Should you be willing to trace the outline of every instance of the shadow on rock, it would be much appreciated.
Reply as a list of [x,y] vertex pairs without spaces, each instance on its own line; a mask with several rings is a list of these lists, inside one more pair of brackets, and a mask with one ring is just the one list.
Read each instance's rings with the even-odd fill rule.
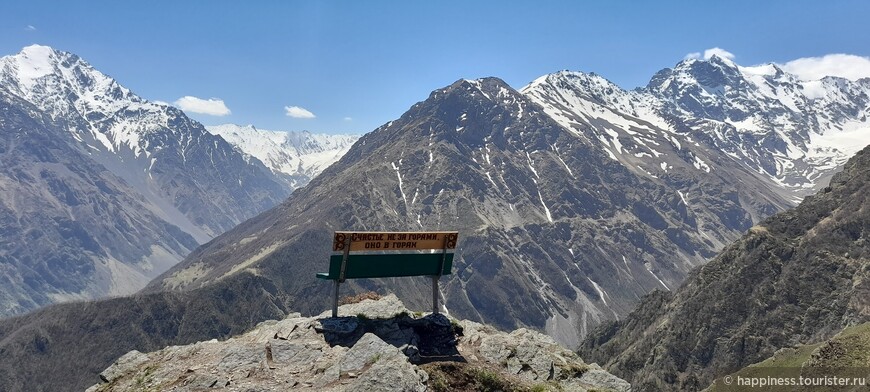
[[374,334],[382,340],[400,349],[413,364],[422,364],[439,361],[467,362],[458,350],[459,337],[462,336],[462,327],[453,323],[443,314],[430,314],[421,318],[414,318],[405,311],[388,318],[369,318],[364,315],[321,319],[315,329],[330,346],[352,347],[367,333]]

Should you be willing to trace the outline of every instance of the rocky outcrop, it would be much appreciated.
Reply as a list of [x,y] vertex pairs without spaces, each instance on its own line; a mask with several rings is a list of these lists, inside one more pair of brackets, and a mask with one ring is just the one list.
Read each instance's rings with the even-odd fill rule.
[[575,354],[559,346],[550,337],[525,329],[505,333],[475,322],[453,320],[441,314],[413,314],[393,295],[377,300],[368,300],[340,307],[339,311],[344,317],[330,318],[326,312],[317,317],[302,317],[296,312],[283,320],[264,322],[245,334],[220,342],[215,340],[165,348],[151,353],[129,352],[100,374],[102,382],[89,388],[88,392],[139,390],[194,391],[209,389],[245,390],[358,391],[416,391],[439,390],[450,384],[441,370],[447,362],[474,369],[473,374],[484,375],[477,383],[482,388],[489,383],[501,382],[514,390],[542,389],[573,391],[599,390],[630,391],[629,384],[594,365],[586,364]]

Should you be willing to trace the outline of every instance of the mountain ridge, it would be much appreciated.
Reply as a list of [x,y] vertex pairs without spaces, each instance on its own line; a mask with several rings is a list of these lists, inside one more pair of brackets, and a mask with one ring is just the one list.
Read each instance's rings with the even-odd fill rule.
[[[235,198],[259,209],[276,204],[289,192],[274,179],[260,162],[244,162],[223,139],[210,135],[200,123],[190,120],[180,109],[142,99],[74,54],[44,46],[34,45],[24,48],[21,53],[1,58],[0,80],[10,90],[55,118],[66,120],[64,126],[81,145],[83,150],[145,195],[166,219],[190,232],[201,242],[229,228],[252,214],[247,208],[218,202],[222,196]],[[205,205],[221,205],[225,218],[199,213],[190,201]],[[186,182],[190,190],[210,186],[209,181],[218,181],[230,188],[226,192],[212,185],[207,198],[199,191],[189,192],[176,183]],[[251,182],[246,193],[238,183],[227,181],[228,176]],[[258,187],[274,194],[256,195]],[[214,162],[223,160],[219,175]],[[184,167],[189,174],[178,171],[177,167]],[[196,180],[189,179],[195,174]]]
[[[194,238],[150,211],[145,200],[140,197],[122,180],[69,144],[72,138],[60,132],[48,117],[40,115],[38,110],[0,87],[0,127],[4,136],[0,141],[0,213],[3,223],[0,227],[0,260],[2,264],[0,275],[6,283],[0,291],[0,314],[15,314],[57,301],[127,294],[172,265],[198,245]],[[125,224],[123,233],[108,216]]]
[[[771,187],[794,201],[823,187],[834,171],[865,145],[870,126],[867,115],[870,111],[866,80],[851,81],[843,78],[827,77],[820,80],[803,81],[771,64],[743,68],[730,60],[714,56],[709,60],[685,60],[654,75],[647,86],[631,90],[625,90],[594,73],[564,71],[542,76],[521,89],[546,107],[548,112],[569,129],[575,126],[567,119],[578,114],[589,117],[602,110],[614,112],[608,118],[628,116],[613,124],[625,129],[635,126],[667,135],[666,140],[678,148],[702,143],[707,151],[718,150],[772,181]],[[596,135],[615,157],[625,158],[616,135],[600,132]],[[623,134],[617,137],[629,139],[628,144],[640,144],[635,153],[658,155],[655,145],[651,147],[641,139]],[[580,99],[572,109],[563,91]],[[707,163],[700,159],[694,163],[703,168]],[[583,107],[583,102],[592,103],[595,108]],[[558,88],[559,83],[570,86]]]

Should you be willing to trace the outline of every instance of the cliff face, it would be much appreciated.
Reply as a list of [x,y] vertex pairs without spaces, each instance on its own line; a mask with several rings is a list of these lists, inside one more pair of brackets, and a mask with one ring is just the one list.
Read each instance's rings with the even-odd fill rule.
[[339,311],[344,317],[330,318],[326,312],[317,317],[301,317],[297,312],[280,321],[266,321],[245,334],[220,342],[215,340],[183,346],[174,346],[150,353],[132,351],[121,357],[100,375],[103,382],[90,388],[88,392],[143,390],[189,391],[226,387],[236,390],[365,391],[410,391],[470,389],[531,390],[598,390],[629,391],[629,384],[594,365],[586,364],[575,354],[559,346],[550,337],[525,329],[504,333],[474,322],[453,320],[443,315],[412,314],[394,295],[340,307]]

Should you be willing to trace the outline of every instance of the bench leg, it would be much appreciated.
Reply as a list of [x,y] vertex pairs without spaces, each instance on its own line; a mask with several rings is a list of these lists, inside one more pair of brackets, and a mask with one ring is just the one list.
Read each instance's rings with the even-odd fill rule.
[[439,298],[439,290],[438,288],[439,276],[432,276],[432,287],[433,291],[432,293],[433,309],[432,314],[439,314],[439,308],[438,304]]
[[339,288],[340,284],[338,280],[334,280],[334,295],[332,311],[332,315],[333,319],[338,317],[338,312],[339,292]]

